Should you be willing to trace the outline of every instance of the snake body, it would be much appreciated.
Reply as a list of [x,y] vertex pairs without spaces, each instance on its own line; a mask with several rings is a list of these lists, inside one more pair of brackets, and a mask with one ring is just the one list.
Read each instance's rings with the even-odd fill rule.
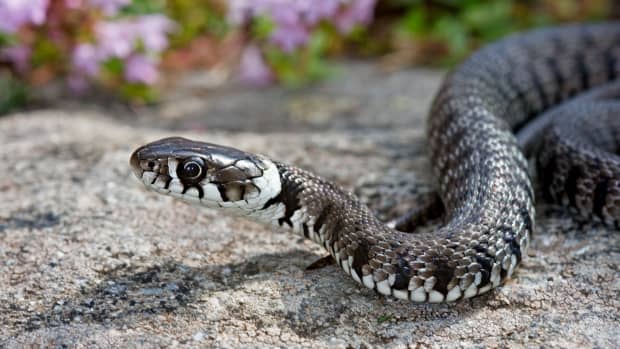
[[[523,128],[523,139],[539,140],[540,130],[548,130],[538,161],[543,187],[550,198],[573,207],[581,213],[615,225],[620,217],[620,164],[614,152],[620,149],[618,107],[613,100],[620,88],[606,86],[620,75],[620,22],[588,25],[576,25],[537,30],[509,37],[478,51],[448,75],[435,98],[430,111],[427,131],[431,163],[439,180],[438,189],[446,211],[446,224],[431,233],[406,233],[395,230],[379,220],[354,195],[335,184],[305,170],[237,149],[175,137],[163,139],[138,148],[132,155],[130,162],[135,174],[148,188],[208,207],[219,208],[279,226],[285,226],[325,247],[343,270],[357,282],[384,294],[417,302],[441,302],[469,298],[489,291],[511,276],[526,252],[534,224],[534,194],[528,170],[528,163],[513,132]],[[551,122],[534,122],[534,130],[523,127],[542,114],[548,120],[569,120],[558,128],[550,126]],[[584,90],[593,90],[580,104],[566,101]]]

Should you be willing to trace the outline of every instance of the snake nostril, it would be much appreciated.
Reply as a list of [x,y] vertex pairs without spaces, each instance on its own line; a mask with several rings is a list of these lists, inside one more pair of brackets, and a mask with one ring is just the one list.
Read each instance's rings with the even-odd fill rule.
[[148,169],[149,168],[151,169],[154,168],[156,164],[155,161],[151,160],[147,162]]

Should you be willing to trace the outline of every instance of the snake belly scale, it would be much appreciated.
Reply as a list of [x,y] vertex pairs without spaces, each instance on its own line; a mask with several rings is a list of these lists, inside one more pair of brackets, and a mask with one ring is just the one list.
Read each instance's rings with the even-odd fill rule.
[[[500,285],[511,276],[524,256],[534,225],[534,194],[526,159],[514,133],[542,114],[580,93],[614,81],[620,74],[620,22],[587,25],[573,25],[533,31],[508,37],[475,53],[446,77],[432,104],[427,125],[428,149],[433,170],[437,174],[439,194],[446,209],[446,224],[431,233],[406,233],[395,230],[377,219],[368,207],[347,190],[308,171],[272,160],[267,157],[223,146],[176,137],[161,139],[138,148],[131,156],[130,164],[137,177],[150,189],[193,203],[253,218],[266,223],[287,227],[325,247],[341,268],[357,282],[382,294],[418,302],[441,302],[473,297]],[[615,225],[620,217],[620,179],[617,156],[604,151],[591,151],[587,135],[570,142],[578,152],[586,148],[588,156],[570,157],[567,144],[557,140],[564,135],[548,138],[538,164],[547,172],[542,181],[553,200],[578,208],[579,213],[596,217]],[[601,106],[595,114],[604,115],[589,123],[599,131],[606,128],[597,122],[618,114]],[[611,135],[603,147],[613,151],[620,149]],[[586,117],[594,120],[590,107],[568,109],[585,109]],[[573,125],[584,124],[577,118]]]

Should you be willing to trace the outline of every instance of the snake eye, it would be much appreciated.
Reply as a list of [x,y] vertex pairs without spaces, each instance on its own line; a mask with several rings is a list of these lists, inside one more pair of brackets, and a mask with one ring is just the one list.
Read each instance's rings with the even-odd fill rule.
[[186,180],[190,181],[195,182],[199,181],[204,175],[204,163],[202,159],[196,157],[192,157],[184,161],[178,170],[178,174],[180,178]]

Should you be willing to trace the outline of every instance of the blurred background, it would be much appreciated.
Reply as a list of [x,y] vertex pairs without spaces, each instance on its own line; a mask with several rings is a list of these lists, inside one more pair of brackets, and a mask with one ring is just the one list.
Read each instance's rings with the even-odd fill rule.
[[335,76],[337,69],[333,62],[368,60],[387,72],[414,66],[448,67],[463,59],[472,50],[511,32],[555,23],[606,19],[618,16],[618,6],[611,0],[534,0],[524,1],[502,0],[493,1],[471,0],[172,0],[0,0],[0,113],[45,105],[62,99],[82,103],[112,101],[130,106],[154,104],[188,77],[203,89],[214,89],[231,82],[252,88],[274,85],[295,88]]

